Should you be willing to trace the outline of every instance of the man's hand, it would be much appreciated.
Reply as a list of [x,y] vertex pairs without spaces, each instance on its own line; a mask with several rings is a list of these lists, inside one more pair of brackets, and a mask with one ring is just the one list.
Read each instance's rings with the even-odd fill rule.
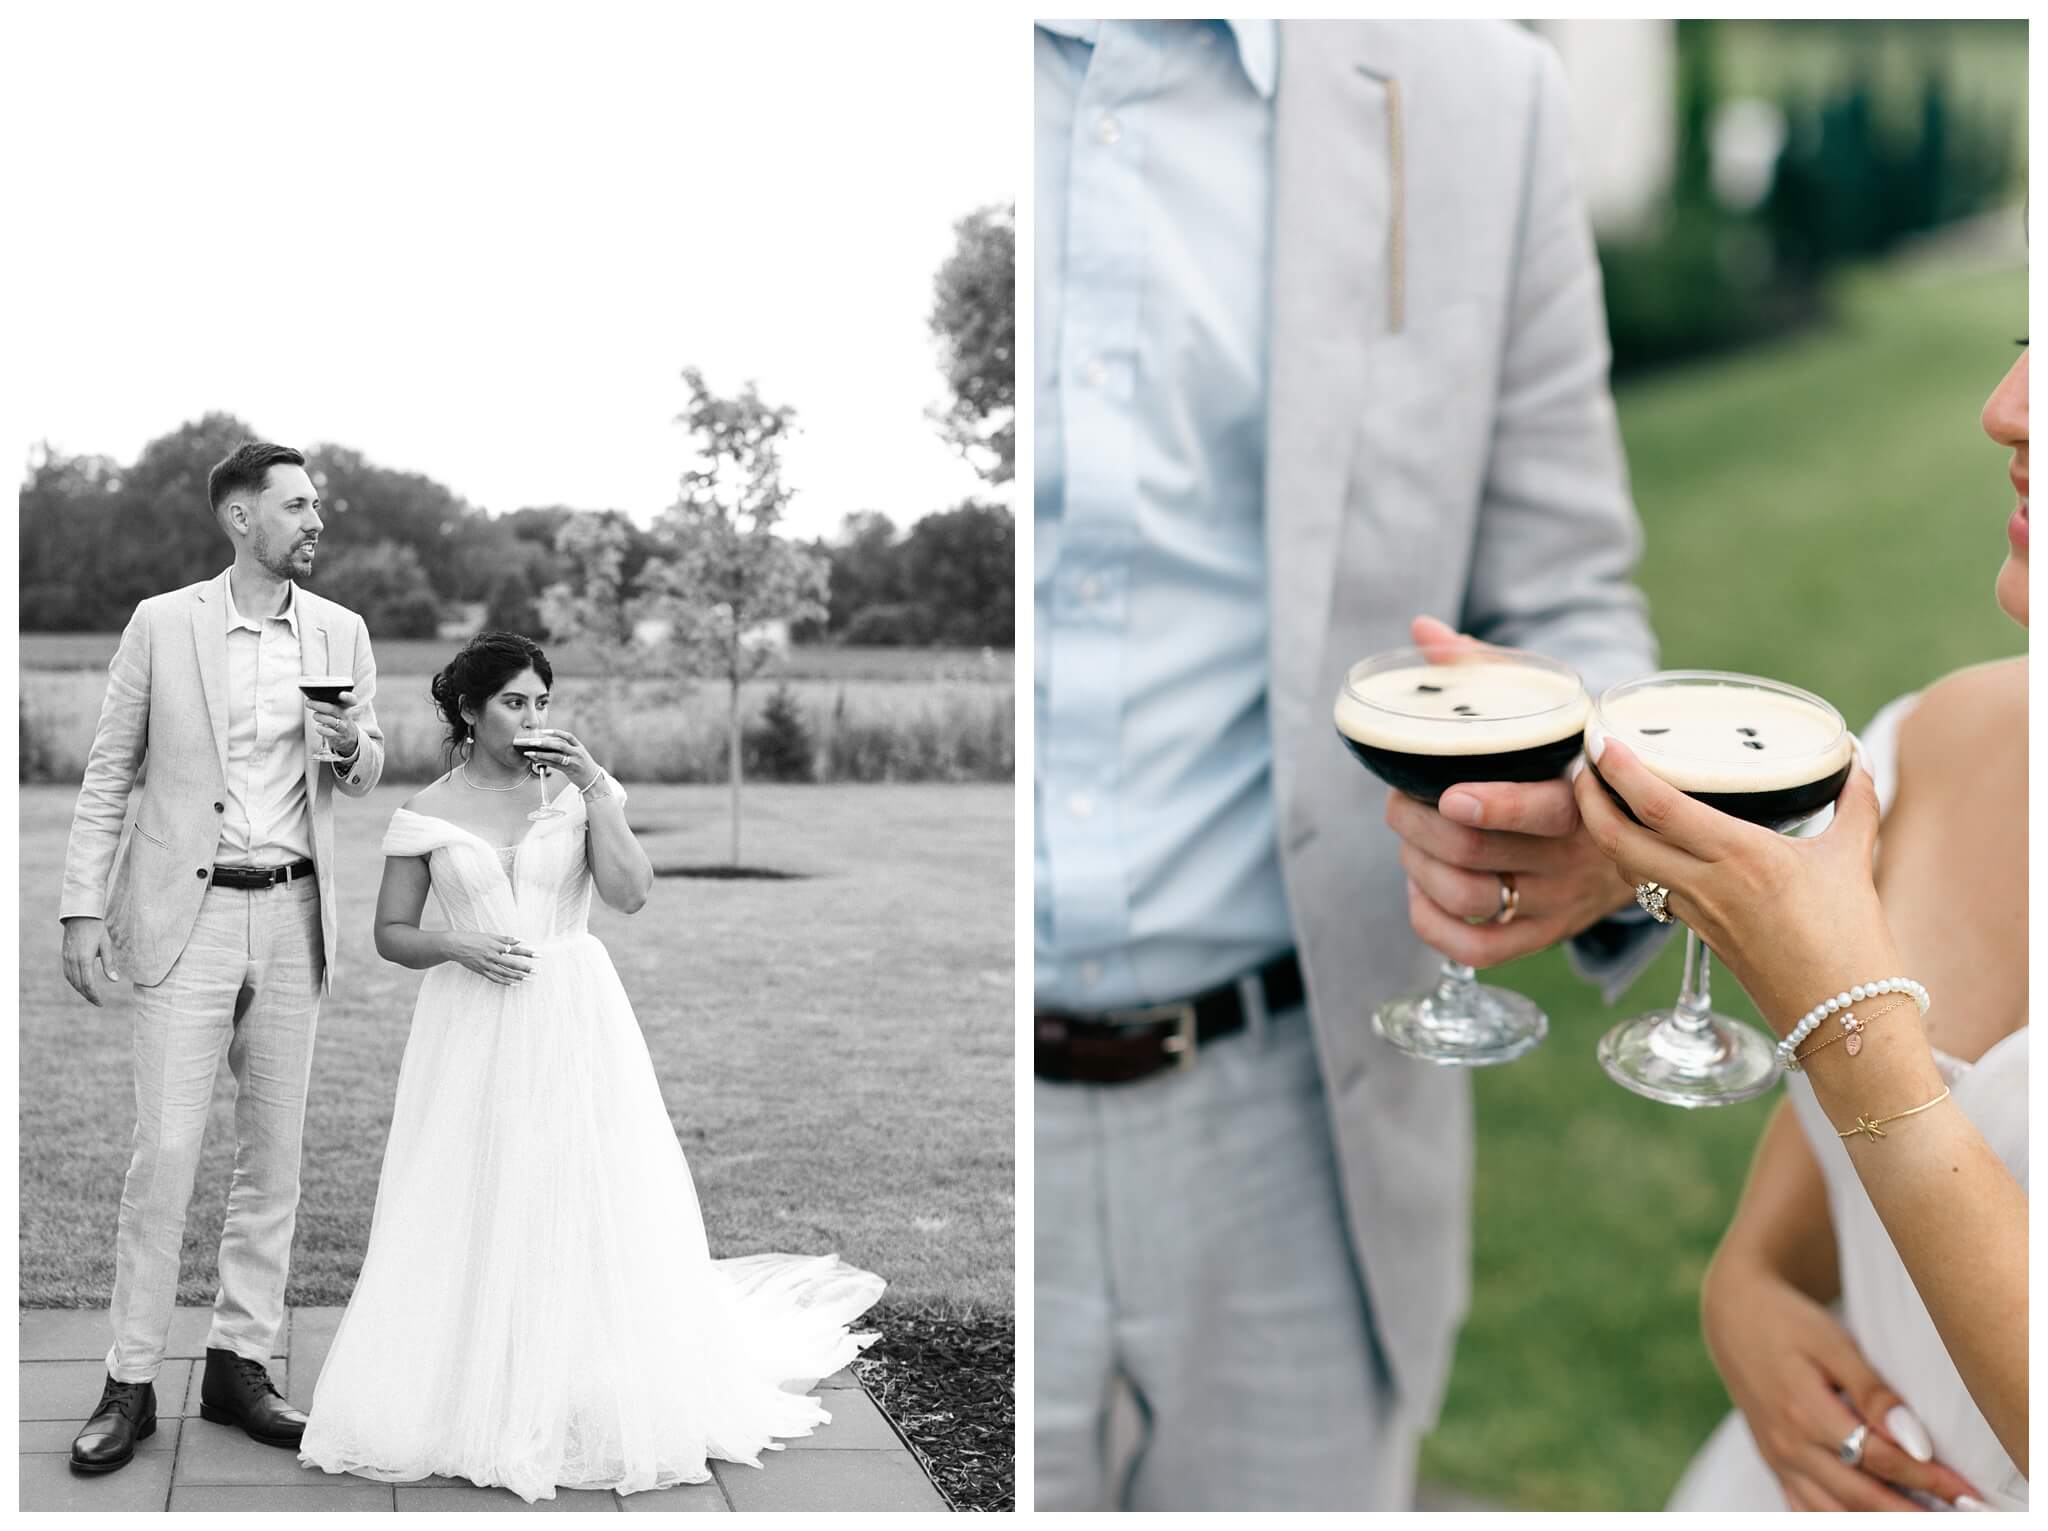
[[95,917],[75,916],[64,920],[62,959],[66,980],[83,998],[96,1007],[103,1006],[103,1001],[95,979],[94,969],[95,963],[112,983],[122,981],[115,968],[112,943],[106,932],[104,919]]
[[[1452,786],[1434,808],[1398,792],[1390,792],[1385,821],[1402,838],[1401,859],[1408,876],[1411,925],[1426,944],[1450,959],[1476,968],[1496,965],[1569,939],[1631,902],[1632,893],[1584,830],[1570,784],[1557,780],[1531,783],[1477,783]],[[1438,654],[1486,646],[1430,617],[1417,617],[1411,629],[1415,645]],[[1504,907],[1502,873],[1512,876],[1519,902],[1517,916],[1505,924],[1493,923]]]
[[316,725],[332,751],[346,758],[354,758],[359,746],[359,732],[353,720],[354,692],[341,692],[337,704],[303,697],[305,707],[316,715]]

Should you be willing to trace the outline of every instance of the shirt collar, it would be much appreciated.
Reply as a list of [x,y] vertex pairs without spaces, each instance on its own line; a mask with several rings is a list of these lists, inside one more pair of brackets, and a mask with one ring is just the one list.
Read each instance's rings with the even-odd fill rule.
[[[230,631],[242,628],[261,633],[263,624],[254,618],[244,616],[239,610],[234,599],[230,569],[219,576],[227,618],[227,626]],[[284,620],[294,636],[298,636],[297,587],[295,582],[287,581],[288,596],[283,611],[277,615]]]
[[[1270,100],[1274,94],[1277,71],[1277,23],[1270,19],[1224,20],[1234,40],[1241,66],[1254,89],[1264,98]],[[1094,46],[1098,39],[1102,23],[1098,20],[1040,20],[1035,24],[1041,29]]]

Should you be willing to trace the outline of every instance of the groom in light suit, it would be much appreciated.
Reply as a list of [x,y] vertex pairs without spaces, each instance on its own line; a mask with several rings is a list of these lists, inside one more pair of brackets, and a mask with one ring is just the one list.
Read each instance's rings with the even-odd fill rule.
[[[131,979],[136,1130],[120,1210],[107,1384],[71,1455],[77,1472],[114,1471],[156,1427],[155,1387],[174,1307],[182,1236],[222,1048],[236,1080],[236,1152],[202,1392],[203,1417],[237,1426],[265,1444],[296,1448],[305,1418],[280,1398],[266,1369],[284,1318],[284,1291],[298,1195],[300,1139],[320,996],[332,983],[338,939],[332,794],[364,796],[378,783],[384,750],[372,707],[376,673],[366,627],[358,615],[303,589],[323,527],[320,498],[299,451],[251,442],[210,471],[209,510],[235,548],[233,566],[210,580],[143,601],[129,622],[115,656],[69,839],[61,906],[65,977],[90,1004],[102,1005],[101,981]],[[349,675],[354,683],[338,705],[303,698],[300,674]],[[329,766],[312,758],[321,740],[343,759]]]
[[[1440,613],[1473,636],[1570,660],[1592,690],[1655,667],[1641,598],[1627,581],[1640,543],[1606,382],[1608,352],[1593,242],[1569,172],[1562,72],[1545,44],[1505,23],[1039,22],[1036,48],[1036,1507],[1391,1509],[1411,1504],[1416,1443],[1436,1418],[1468,1289],[1471,1129],[1467,1079],[1400,1054],[1370,1028],[1376,1003],[1425,981],[1435,961],[1416,934],[1480,966],[1569,938],[1580,971],[1614,992],[1648,945],[1611,870],[1596,865],[1564,784],[1479,784],[1435,810],[1395,800],[1340,748],[1330,713],[1349,663],[1411,641],[1411,618]],[[1141,1433],[1129,1470],[1113,1478],[1104,1420],[1116,1384],[1135,1397]]]

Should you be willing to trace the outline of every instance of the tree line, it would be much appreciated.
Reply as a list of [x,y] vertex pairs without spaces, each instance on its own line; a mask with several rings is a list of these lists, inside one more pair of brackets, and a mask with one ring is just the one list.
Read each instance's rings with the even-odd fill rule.
[[[315,575],[320,591],[360,612],[379,636],[426,638],[467,611],[482,608],[482,623],[559,641],[576,635],[549,626],[550,591],[585,581],[578,553],[598,526],[619,564],[621,598],[643,594],[642,578],[672,553],[674,511],[645,529],[617,510],[550,505],[489,515],[427,475],[384,466],[345,444],[317,443],[304,446],[335,532]],[[25,631],[102,631],[120,628],[142,598],[216,574],[227,555],[204,493],[209,468],[259,431],[231,414],[215,412],[156,437],[130,462],[41,448],[31,455],[20,497],[20,626]],[[899,529],[879,511],[854,511],[835,536],[803,544],[820,575],[791,628],[793,639],[881,644],[1013,645],[1013,515],[1001,504],[972,500]],[[956,224],[956,248],[936,275],[929,324],[952,400],[932,421],[992,486],[1010,481],[1014,446],[1014,220],[1011,208],[981,208]],[[682,419],[700,451],[722,410],[764,409],[794,420],[747,389],[723,400],[686,368],[691,404]],[[686,472],[680,510],[690,504],[692,470]]]

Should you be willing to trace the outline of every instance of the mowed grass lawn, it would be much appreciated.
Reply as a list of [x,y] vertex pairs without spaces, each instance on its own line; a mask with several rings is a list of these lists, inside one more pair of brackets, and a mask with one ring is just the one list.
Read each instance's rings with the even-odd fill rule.
[[[1667,665],[1745,670],[1777,676],[1825,694],[1858,727],[1884,702],[1959,665],[2023,652],[2026,635],[1998,612],[1991,595],[2013,498],[2004,453],[1980,434],[1977,413],[2027,331],[2024,272],[1949,278],[1889,271],[1862,275],[1843,288],[1840,322],[1823,331],[1623,391],[1617,401],[1648,547],[1640,572]],[[1612,1011],[1553,954],[1498,969],[1495,978],[1542,1001],[1553,1020],[1547,1045],[1513,1066],[1477,1071],[1475,1292],[1441,1425],[1424,1447],[1425,1476],[1524,1509],[1656,1509],[1729,1404],[1698,1333],[1699,1278],[1735,1206],[1755,1139],[1779,1094],[1739,1107],[1686,1113],[1633,1097],[1608,1081],[1592,1055],[1598,1036],[1617,1019],[1673,998],[1679,978],[1676,942]],[[1721,1009],[1754,1018],[1736,984],[1723,977],[1714,992]]]
[[[701,1198],[714,1254],[833,1251],[886,1277],[895,1308],[1008,1312],[1013,1307],[1013,792],[1006,786],[749,787],[746,797],[747,861],[804,875],[788,882],[658,879],[650,902],[630,919],[597,905],[592,920],[632,999]],[[115,1227],[133,1120],[127,995],[95,1012],[63,984],[54,912],[75,789],[25,786],[21,794],[21,1303],[31,1306],[103,1307],[110,1295]],[[323,1007],[304,1138],[303,1187],[288,1300],[319,1305],[345,1302],[363,1256],[399,1066],[420,974],[381,962],[370,942],[383,827],[412,788],[387,785],[366,801],[337,800],[343,944],[339,985]],[[725,855],[725,797],[722,788],[631,786],[630,817],[657,866],[717,863]],[[232,1156],[232,1083],[223,1063],[182,1254],[180,1302],[210,1302]]]

